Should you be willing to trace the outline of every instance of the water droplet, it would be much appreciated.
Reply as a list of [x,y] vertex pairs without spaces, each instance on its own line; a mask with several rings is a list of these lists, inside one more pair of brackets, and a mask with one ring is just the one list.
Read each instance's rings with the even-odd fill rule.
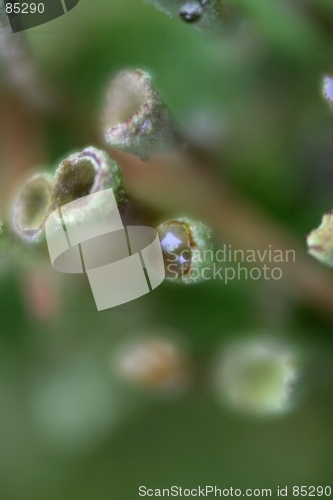
[[159,236],[163,254],[166,274],[167,277],[174,277],[175,273],[180,275],[189,271],[192,252],[188,231],[186,225],[175,221],[171,221],[161,226],[159,230]]
[[213,257],[213,248],[211,234],[210,230],[203,224],[184,217],[164,222],[157,229],[161,245],[164,261],[166,278],[181,281],[185,283],[195,283],[204,279],[208,279],[203,277],[204,270],[208,270],[212,267]]
[[[191,2],[186,2],[181,8],[179,14],[182,20],[183,20],[188,23],[193,23],[197,21],[201,18],[203,12],[202,5],[206,5],[201,2],[201,5],[199,2],[195,1],[189,1]],[[207,0],[202,0],[205,1]]]

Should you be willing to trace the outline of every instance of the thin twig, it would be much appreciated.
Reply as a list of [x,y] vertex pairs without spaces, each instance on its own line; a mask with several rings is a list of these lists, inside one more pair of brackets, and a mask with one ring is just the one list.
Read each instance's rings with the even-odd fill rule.
[[[130,194],[139,201],[147,204],[156,210],[174,216],[186,215],[200,220],[210,226],[218,240],[222,243],[230,244],[236,249],[260,251],[262,256],[267,249],[283,251],[294,250],[296,258],[274,264],[273,267],[279,267],[284,275],[276,285],[283,289],[285,295],[303,302],[309,306],[322,312],[333,320],[333,277],[328,269],[320,265],[306,253],[306,244],[302,245],[294,235],[263,212],[258,206],[244,199],[225,183],[218,183],[209,169],[195,163],[192,157],[176,154],[168,156],[151,158],[148,162],[142,162],[136,157],[112,149],[111,154],[123,169],[127,188]],[[270,264],[267,258],[261,264]]]

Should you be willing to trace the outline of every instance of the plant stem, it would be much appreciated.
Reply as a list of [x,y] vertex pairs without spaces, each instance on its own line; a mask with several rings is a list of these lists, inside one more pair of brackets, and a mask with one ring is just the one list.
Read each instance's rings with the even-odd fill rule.
[[113,149],[111,154],[123,170],[128,191],[133,198],[145,203],[162,213],[166,212],[172,216],[186,215],[206,223],[212,230],[218,240],[224,244],[230,244],[236,249],[259,251],[262,256],[270,247],[273,255],[275,250],[280,250],[285,254],[286,250],[294,250],[296,256],[295,261],[272,263],[266,257],[261,264],[267,264],[273,267],[279,267],[283,273],[281,280],[275,282],[285,296],[301,301],[311,307],[320,311],[333,320],[333,280],[328,270],[317,263],[307,254],[305,243],[301,245],[295,236],[264,213],[256,206],[236,193],[226,182],[219,184],[213,176],[209,165],[197,164],[192,156],[182,157],[178,154],[162,157],[153,157],[145,164],[135,157]]

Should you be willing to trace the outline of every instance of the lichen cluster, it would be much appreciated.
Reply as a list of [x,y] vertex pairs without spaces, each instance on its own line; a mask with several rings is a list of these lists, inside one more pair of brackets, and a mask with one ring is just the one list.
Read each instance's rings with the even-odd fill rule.
[[110,145],[122,151],[136,155],[145,160],[152,154],[171,149],[177,145],[179,138],[176,123],[171,113],[159,94],[153,86],[151,76],[142,70],[138,69],[134,71],[122,71],[112,80],[108,90],[102,121],[106,140]]
[[[13,226],[18,235],[23,239],[30,242],[39,241],[43,234],[45,220],[51,212],[70,202],[88,195],[105,189],[112,188],[120,208],[125,203],[125,193],[121,171],[117,164],[108,154],[93,147],[89,147],[80,152],[72,154],[63,160],[55,171],[54,175],[47,173],[35,174],[23,185],[14,203]],[[81,219],[91,214],[91,210],[102,210],[104,207],[91,207],[89,202],[82,206],[79,214]]]

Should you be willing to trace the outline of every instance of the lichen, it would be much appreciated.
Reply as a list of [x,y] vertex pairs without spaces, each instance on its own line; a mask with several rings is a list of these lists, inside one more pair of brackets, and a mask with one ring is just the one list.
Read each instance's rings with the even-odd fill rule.
[[124,71],[120,73],[111,82],[108,92],[102,120],[106,141],[112,146],[122,151],[136,155],[143,159],[147,159],[151,154],[170,149],[176,145],[179,140],[177,128],[173,117],[158,92],[154,89],[150,75],[140,70],[134,71]]
[[148,0],[149,3],[153,4],[156,8],[172,17],[177,17],[185,22],[193,25],[200,30],[220,30],[226,23],[229,19],[230,15],[230,10],[228,5],[222,0]]

